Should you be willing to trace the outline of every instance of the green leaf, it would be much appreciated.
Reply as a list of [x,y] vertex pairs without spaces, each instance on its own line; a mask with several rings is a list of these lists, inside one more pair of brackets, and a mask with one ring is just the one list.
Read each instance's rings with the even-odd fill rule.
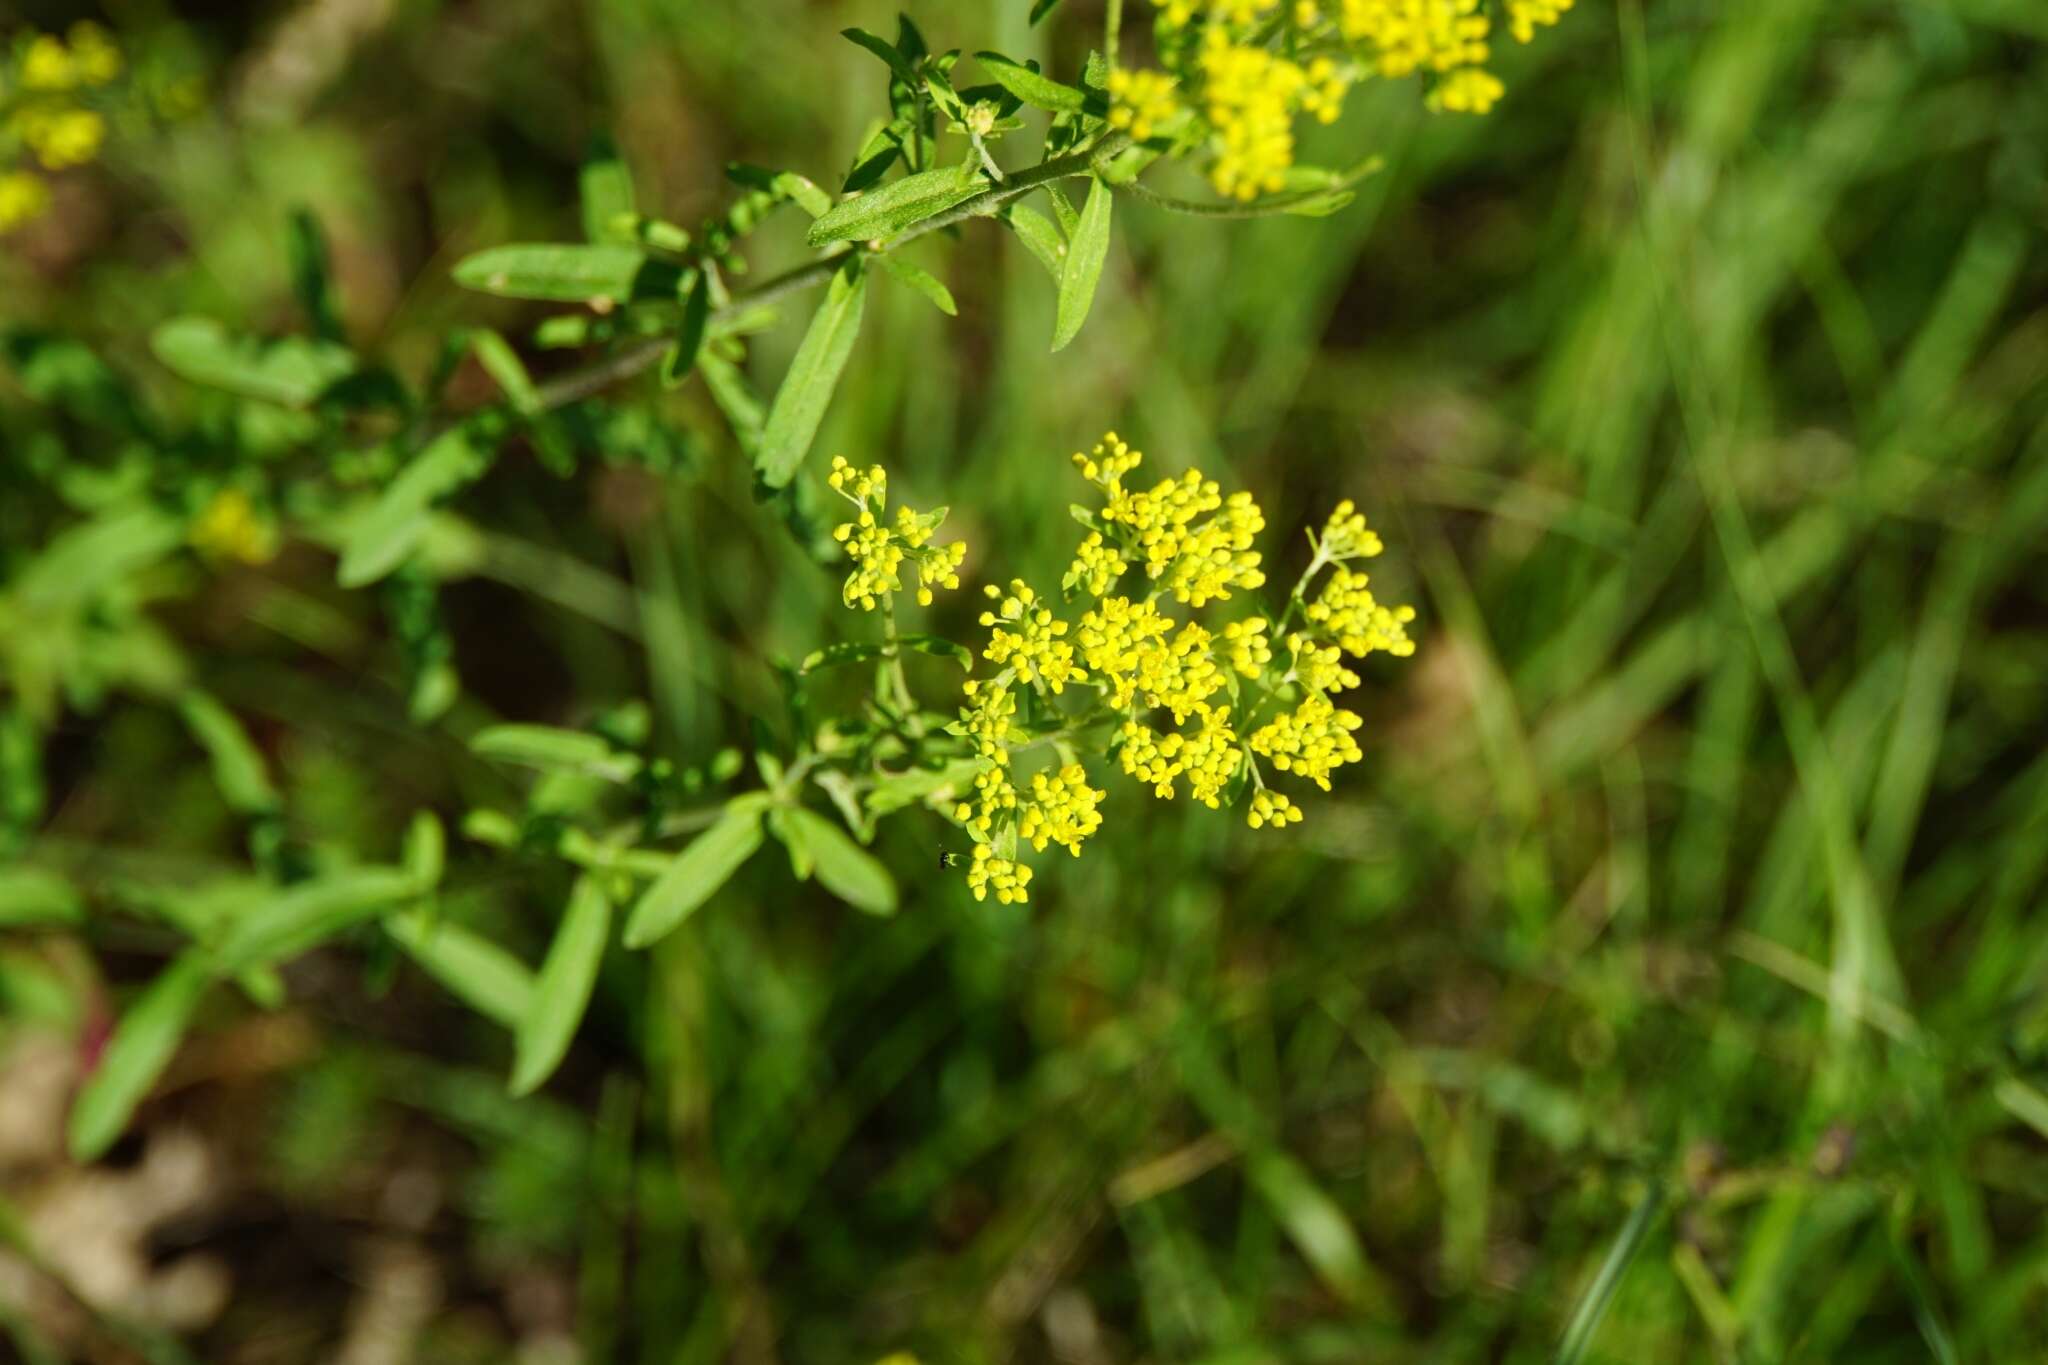
[[639,247],[612,243],[589,245],[559,244],[516,244],[487,249],[469,256],[454,266],[453,277],[463,287],[507,297],[560,302],[585,302],[599,298],[623,303],[635,298],[672,296],[681,267],[651,259]]
[[806,238],[811,246],[822,247],[836,241],[864,241],[889,238],[918,222],[950,208],[980,193],[987,185],[976,168],[962,164],[909,175],[835,205],[813,223]]
[[1385,1289],[1380,1277],[1366,1259],[1354,1229],[1338,1206],[1293,1158],[1277,1148],[1265,1147],[1246,1154],[1246,1173],[1254,1189],[1318,1275],[1353,1304],[1378,1304],[1384,1302]]
[[1113,191],[1098,179],[1093,180],[1061,272],[1053,349],[1056,353],[1072,341],[1088,315],[1107,253],[1110,236]]
[[661,364],[660,379],[665,387],[674,387],[682,382],[696,366],[706,333],[709,315],[709,291],[707,279],[700,273],[684,299],[682,316],[675,341],[665,353]]
[[628,949],[644,948],[673,931],[719,889],[762,844],[761,801],[742,798],[728,804],[720,819],[683,850],[640,898],[629,917],[623,938]]
[[[610,136],[600,135],[592,139],[579,172],[580,204],[585,237],[591,244],[631,244],[633,237],[630,222],[635,210],[635,195],[630,171]],[[621,219],[627,220],[622,231]]]
[[273,814],[280,808],[279,798],[268,776],[265,760],[234,715],[212,696],[198,691],[187,691],[178,700],[179,713],[189,731],[208,754],[214,780],[228,806],[240,814],[251,816]]
[[1033,68],[1021,64],[999,53],[984,51],[975,54],[976,60],[998,84],[1025,103],[1054,112],[1081,112],[1087,103],[1087,97],[1082,90],[1050,79]]
[[772,489],[788,484],[808,452],[851,351],[861,323],[866,279],[857,259],[851,259],[835,274],[824,300],[817,311],[767,416],[755,462],[763,482]]
[[914,89],[919,85],[920,77],[908,58],[893,45],[881,38],[856,27],[842,30],[842,36],[878,57],[888,65],[895,77]]
[[879,643],[864,641],[851,641],[837,643],[812,652],[802,661],[799,672],[807,674],[820,669],[861,662],[880,657],[885,647]]
[[871,915],[893,915],[898,907],[898,892],[889,871],[833,822],[804,807],[790,807],[786,809],[789,827],[801,838],[814,862],[817,879],[844,902]]
[[1078,229],[1080,216],[1063,188],[1058,183],[1051,183],[1046,186],[1047,197],[1054,210],[1054,219],[1064,239],[1070,239]]
[[78,1161],[93,1161],[103,1154],[125,1129],[137,1105],[144,1099],[175,1053],[202,996],[213,979],[202,957],[189,953],[173,962],[138,996],[121,1017],[97,1065],[79,1093],[70,1113],[68,1138],[71,1155]]
[[83,899],[69,881],[54,872],[26,866],[0,867],[0,929],[15,929],[76,926],[84,921]]
[[383,929],[401,949],[454,996],[506,1029],[518,1029],[530,1014],[534,1000],[534,976],[524,963],[495,943],[459,925],[438,920],[419,910],[387,917]]
[[515,411],[530,418],[541,410],[540,397],[522,361],[502,335],[490,328],[472,328],[469,335],[472,350],[481,365],[498,385]]
[[411,872],[388,868],[367,868],[339,871],[292,886],[240,916],[227,930],[215,952],[221,969],[230,974],[291,959],[350,929],[420,895],[425,889]]
[[1327,217],[1349,205],[1356,197],[1355,192],[1348,190],[1336,190],[1289,203],[1283,211],[1291,215],[1309,217]]
[[1028,24],[1035,27],[1042,19],[1061,3],[1061,0],[1035,0],[1028,17]]
[[833,197],[808,178],[794,172],[776,173],[771,183],[774,191],[794,202],[814,219],[821,217],[833,207]]
[[294,291],[317,336],[324,341],[339,343],[345,340],[333,289],[327,244],[316,219],[308,209],[301,207],[292,212],[288,241],[290,268]]
[[346,536],[337,578],[342,587],[360,588],[387,575],[408,557],[426,532],[432,505],[480,476],[488,466],[488,456],[476,448],[467,429],[459,425],[440,436],[405,467]]
[[423,810],[416,813],[408,826],[402,848],[401,865],[421,887],[432,887],[439,883],[445,870],[446,834],[440,819],[431,811]]
[[470,749],[481,757],[547,770],[601,776],[616,782],[629,782],[638,770],[638,761],[616,752],[603,738],[587,733],[537,725],[513,724],[490,727],[477,733],[469,740]]
[[337,343],[304,338],[287,338],[270,342],[232,334],[216,320],[184,316],[162,323],[151,336],[151,348],[158,360],[181,377],[193,383],[291,407],[308,407],[331,385],[356,371],[358,362],[352,352]]
[[1059,231],[1048,218],[1025,205],[1014,203],[1006,207],[1003,217],[1032,256],[1040,262],[1057,283],[1061,278],[1067,247]]
[[955,793],[971,785],[984,764],[977,758],[954,759],[938,769],[915,768],[880,777],[869,790],[864,805],[872,815],[883,815],[926,800],[940,792]]
[[1662,1183],[1654,1178],[1609,1248],[1609,1253],[1579,1299],[1553,1358],[1555,1365],[1575,1365],[1584,1359],[1628,1268],[1641,1249],[1663,1203]]
[[578,879],[571,892],[568,905],[536,981],[531,1010],[517,1027],[510,1092],[522,1096],[536,1089],[558,1067],[588,1007],[609,935],[612,907],[595,876],[587,874]]
[[765,413],[758,397],[738,367],[709,350],[701,350],[697,364],[715,403],[726,418],[742,451],[752,460],[758,461],[763,437]]
[[895,254],[887,254],[879,258],[881,264],[888,273],[926,297],[943,313],[949,316],[957,316],[957,306],[953,297],[945,285],[928,272]]
[[927,655],[950,659],[957,663],[965,670],[971,672],[973,664],[973,654],[968,647],[940,636],[920,633],[901,636],[899,642],[902,646]]

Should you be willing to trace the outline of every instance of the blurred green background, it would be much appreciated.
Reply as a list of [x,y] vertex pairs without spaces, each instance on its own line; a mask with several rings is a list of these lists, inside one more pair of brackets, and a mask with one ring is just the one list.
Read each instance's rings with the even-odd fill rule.
[[[1355,497],[1389,542],[1374,587],[1418,606],[1418,654],[1366,669],[1364,760],[1279,838],[1106,774],[1105,831],[1080,860],[1044,859],[1028,907],[976,903],[937,858],[962,836],[923,813],[887,821],[878,845],[906,890],[897,919],[858,917],[766,856],[654,954],[612,954],[568,1065],[538,1099],[504,1098],[505,1037],[372,940],[297,963],[279,1012],[219,994],[112,1163],[71,1169],[41,1141],[107,1011],[161,965],[168,939],[116,916],[76,936],[0,936],[0,1178],[16,1251],[0,1261],[0,1326],[26,1358],[212,1361],[959,1361],[1549,1361],[1567,1341],[1590,1361],[2022,1361],[2048,1344],[2048,9],[2034,0],[1583,0],[1543,42],[1499,54],[1508,99],[1485,119],[1426,115],[1410,86],[1365,85],[1309,146],[1336,165],[1378,148],[1388,166],[1336,217],[1214,223],[1123,202],[1102,293],[1076,344],[1048,356],[1053,290],[1015,241],[985,222],[910,249],[959,296],[957,321],[901,289],[879,291],[814,455],[887,463],[902,499],[950,506],[971,581],[1055,581],[1073,547],[1071,453],[1116,428],[1163,474],[1196,466],[1259,497],[1284,578],[1336,498]],[[199,113],[114,134],[103,165],[64,179],[52,217],[0,244],[0,319],[85,340],[167,415],[209,416],[149,355],[150,328],[190,312],[275,335],[305,328],[290,288],[287,222],[303,205],[327,232],[349,340],[414,377],[465,322],[523,334],[549,310],[464,294],[447,268],[484,245],[577,237],[576,165],[592,135],[615,134],[652,212],[691,222],[727,201],[722,164],[746,159],[834,183],[881,105],[876,63],[836,31],[894,26],[885,4],[358,0],[175,6],[137,0],[100,11],[132,57],[205,77]],[[272,760],[294,840],[389,859],[412,812],[516,804],[517,787],[460,742],[492,719],[574,725],[645,696],[669,751],[692,763],[783,719],[772,661],[857,632],[836,581],[752,495],[751,476],[702,391],[641,381],[681,472],[591,463],[565,478],[516,448],[455,505],[492,548],[443,598],[465,696],[442,724],[412,726],[392,632],[374,596],[337,590],[326,550],[155,585],[153,615]],[[238,861],[238,824],[162,703],[126,694],[65,715],[48,748],[49,810],[29,845],[87,881],[188,877]],[[567,880],[455,840],[446,913],[538,960]],[[1071,73],[1100,34],[1100,6],[1073,0],[1032,29],[1026,0],[910,6],[935,47],[997,47]],[[80,461],[100,458],[89,424],[58,426],[0,369],[0,465],[54,428]],[[0,468],[0,563],[17,573],[56,525]],[[771,389],[801,334],[806,302],[754,348],[753,373]],[[807,258],[792,214],[754,244],[755,279]],[[933,610],[938,629],[976,639],[965,593]],[[941,699],[958,674],[924,660],[912,681]],[[71,7],[27,4],[16,21],[61,28]]]

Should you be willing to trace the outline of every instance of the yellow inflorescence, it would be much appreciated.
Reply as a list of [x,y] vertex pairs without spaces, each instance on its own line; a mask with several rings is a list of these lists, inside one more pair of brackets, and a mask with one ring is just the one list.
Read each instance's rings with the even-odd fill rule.
[[1489,72],[1476,67],[1460,69],[1448,75],[1431,90],[1425,101],[1432,111],[1481,114],[1487,113],[1506,91],[1503,83]]
[[1081,843],[1100,828],[1102,818],[1095,807],[1107,794],[1090,786],[1084,766],[1072,762],[1050,776],[1044,771],[1033,774],[1029,800],[1019,819],[1018,836],[1042,853],[1050,843],[1058,843],[1078,857]]
[[38,217],[47,210],[50,198],[48,187],[40,177],[31,172],[17,170],[0,173],[0,234]]
[[[89,163],[99,155],[107,133],[107,121],[100,112],[80,105],[81,92],[113,82],[122,70],[121,54],[104,29],[88,21],[72,26],[68,42],[52,34],[39,34],[19,49],[12,83],[24,96],[6,117],[6,131],[44,171],[59,171]],[[0,173],[0,233],[42,216],[52,200],[47,186],[35,172],[19,167]],[[0,96],[4,96],[10,83],[0,72]]]
[[[977,842],[969,883],[977,896],[1024,901],[1029,870],[1017,861],[1019,843],[1041,852],[1056,843],[1074,853],[1100,829],[1103,798],[1073,751],[1113,722],[1111,749],[1123,771],[1166,799],[1180,794],[1217,809],[1249,787],[1246,821],[1253,828],[1283,828],[1303,818],[1287,795],[1270,789],[1260,765],[1329,790],[1333,771],[1360,759],[1359,716],[1330,697],[1361,682],[1347,656],[1413,653],[1406,629],[1412,609],[1382,606],[1353,562],[1381,554],[1382,542],[1352,502],[1340,502],[1311,541],[1314,554],[1282,613],[1252,612],[1217,628],[1168,613],[1173,601],[1199,607],[1266,582],[1253,542],[1265,519],[1248,493],[1228,493],[1197,470],[1141,489],[1126,484],[1144,457],[1113,433],[1072,462],[1101,494],[1101,508],[1076,512],[1087,528],[1063,585],[1077,615],[1071,635],[1058,603],[1038,596],[1024,581],[984,589],[997,604],[980,618],[991,634],[982,656],[1001,672],[965,685],[966,700],[949,732],[968,742],[978,763],[971,787],[952,798],[954,816]],[[1011,759],[1047,743],[1061,755],[1055,765],[1020,775]],[[1059,700],[1067,690],[1094,691],[1093,703]],[[1127,570],[1145,569],[1135,586]]]
[[899,573],[906,558],[916,570],[916,595],[921,605],[933,602],[933,587],[958,588],[958,571],[967,550],[964,541],[935,546],[929,542],[946,515],[943,510],[923,514],[899,505],[892,527],[883,521],[887,497],[887,474],[878,464],[862,471],[836,456],[827,480],[831,487],[853,502],[857,510],[856,520],[836,526],[833,533],[855,566],[843,584],[843,599],[847,606],[871,610],[900,587]]
[[1363,755],[1352,734],[1363,722],[1355,713],[1338,708],[1322,693],[1312,693],[1293,711],[1280,714],[1250,737],[1252,751],[1270,758],[1277,768],[1312,781],[1325,791],[1330,790],[1329,774],[1344,763],[1357,761]]
[[999,902],[1006,904],[1028,901],[1028,887],[1033,869],[1027,864],[997,856],[989,843],[982,842],[975,845],[967,874],[968,885],[976,900],[984,900],[992,890]]
[[1182,107],[1175,93],[1175,81],[1164,73],[1153,70],[1120,68],[1109,73],[1106,88],[1110,97],[1109,121],[1112,127],[1128,130],[1135,140],[1144,141],[1181,112]]
[[1253,793],[1246,823],[1255,830],[1268,826],[1279,829],[1290,823],[1297,823],[1303,818],[1302,813],[1284,794],[1261,787]]
[[1414,644],[1406,635],[1405,625],[1414,619],[1414,608],[1407,606],[1388,608],[1380,605],[1369,588],[1369,575],[1339,564],[1316,600],[1306,608],[1306,617],[1350,655],[1361,658],[1377,650],[1403,658],[1414,653]]
[[1536,27],[1553,26],[1559,22],[1564,12],[1572,8],[1574,0],[1507,0],[1510,31],[1517,41],[1524,43],[1532,42]]
[[1485,62],[1488,56],[1489,21],[1476,0],[1343,0],[1339,24],[1345,39],[1368,42],[1374,51],[1376,68],[1383,77],[1402,77],[1418,71],[1444,73]]
[[1302,67],[1259,46],[1235,41],[1224,27],[1208,28],[1197,64],[1202,77],[1202,99],[1215,139],[1216,153],[1209,176],[1219,194],[1244,201],[1285,188],[1287,171],[1294,163],[1293,117],[1310,85]]
[[1027,684],[1037,678],[1057,694],[1069,681],[1085,681],[1088,674],[1074,663],[1074,650],[1063,638],[1069,629],[1024,581],[1013,579],[1007,596],[991,584],[984,591],[999,603],[994,611],[983,611],[980,624],[993,630],[983,656],[992,664],[1010,666]]
[[217,493],[205,506],[189,527],[188,538],[193,547],[210,560],[234,560],[253,565],[266,563],[276,555],[278,538],[274,526],[261,516],[249,496],[240,489],[229,488]]

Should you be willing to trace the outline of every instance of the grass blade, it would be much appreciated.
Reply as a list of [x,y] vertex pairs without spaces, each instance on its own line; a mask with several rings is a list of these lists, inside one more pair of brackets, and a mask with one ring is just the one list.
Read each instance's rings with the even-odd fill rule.
[[1579,1300],[1553,1358],[1555,1365],[1576,1365],[1584,1359],[1594,1337],[1626,1273],[1647,1240],[1647,1236],[1663,1204],[1663,1183],[1661,1177],[1654,1177],[1617,1236],[1599,1270]]

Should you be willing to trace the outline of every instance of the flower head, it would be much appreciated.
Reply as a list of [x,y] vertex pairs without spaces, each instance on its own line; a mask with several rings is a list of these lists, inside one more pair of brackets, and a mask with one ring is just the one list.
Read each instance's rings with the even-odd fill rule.
[[1322,635],[1334,640],[1346,652],[1359,659],[1376,650],[1404,658],[1414,653],[1414,645],[1406,633],[1406,625],[1416,617],[1413,606],[1389,608],[1380,605],[1369,588],[1369,575],[1339,564],[1315,601],[1307,605],[1306,616]]
[[34,173],[25,169],[0,173],[0,232],[5,232],[41,216],[48,208],[50,197],[46,183]]
[[202,555],[215,560],[234,560],[253,565],[266,563],[276,555],[277,535],[275,527],[260,515],[248,494],[237,488],[226,488],[215,494],[190,525],[187,538]]
[[1119,68],[1109,73],[1106,86],[1110,99],[1109,121],[1112,127],[1128,130],[1133,139],[1141,142],[1150,138],[1159,128],[1181,112],[1181,106],[1174,93],[1175,81],[1165,73],[1144,69]]
[[992,890],[998,901],[1005,904],[1026,902],[1029,898],[1027,888],[1032,876],[1030,865],[997,856],[989,843],[982,842],[975,845],[967,876],[968,884],[976,900],[984,900]]
[[984,591],[998,603],[994,610],[982,612],[980,624],[991,628],[991,637],[983,656],[992,664],[1012,666],[1023,681],[1040,680],[1056,694],[1070,681],[1083,681],[1089,675],[1074,663],[1074,648],[1063,639],[1069,629],[1022,579],[1012,580],[1008,595],[990,584]]
[[930,605],[934,587],[957,588],[966,549],[965,542],[931,545],[932,536],[945,517],[945,509],[921,513],[905,505],[897,508],[893,526],[886,523],[887,474],[879,464],[862,471],[836,456],[826,482],[856,506],[856,519],[836,527],[833,533],[855,566],[844,582],[842,596],[846,605],[872,611],[881,599],[900,588],[899,571],[907,558],[916,571],[916,593],[920,604]]
[[1084,767],[1078,763],[1070,763],[1049,776],[1044,770],[1032,775],[1030,798],[1019,819],[1018,836],[1042,853],[1051,842],[1066,847],[1072,855],[1079,856],[1081,842],[1100,829],[1101,817],[1095,807],[1107,794],[1090,786]]
[[1356,761],[1363,756],[1352,734],[1363,721],[1349,710],[1339,710],[1324,694],[1314,691],[1293,711],[1280,714],[1250,737],[1251,749],[1270,758],[1277,768],[1315,782],[1322,790],[1329,790],[1329,774],[1344,763]]

